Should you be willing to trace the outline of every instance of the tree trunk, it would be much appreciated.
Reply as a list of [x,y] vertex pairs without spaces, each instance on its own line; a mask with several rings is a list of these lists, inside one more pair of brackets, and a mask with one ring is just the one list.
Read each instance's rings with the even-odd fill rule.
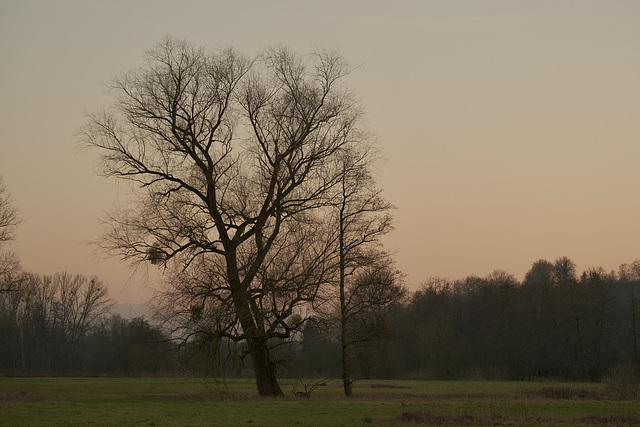
[[[344,240],[345,233],[344,216],[345,206],[346,200],[343,193],[342,205],[340,210],[339,225],[339,280],[340,302],[341,339],[342,378],[345,396],[350,397],[353,395],[351,384],[350,371],[348,360],[348,348],[349,344],[347,340],[347,312],[345,288],[345,275],[346,259]],[[343,190],[344,188],[344,180],[343,182]]]
[[270,396],[275,397],[284,396],[276,377],[275,367],[271,359],[266,336],[257,323],[252,313],[248,299],[248,292],[241,286],[236,273],[238,269],[229,269],[231,279],[232,287],[239,290],[235,292],[234,299],[234,303],[237,315],[246,337],[249,352],[252,362],[258,393],[262,396]]
[[636,326],[637,308],[636,300],[633,285],[631,285],[631,303],[632,325],[633,338],[634,342],[633,344],[634,346],[634,359],[636,363],[640,362],[640,357],[638,349],[638,335]]
[[353,395],[352,386],[349,363],[348,360],[348,344],[346,338],[346,333],[345,329],[346,325],[345,319],[343,319],[341,323],[342,324],[341,343],[342,372],[343,385],[345,396],[350,397]]
[[271,360],[267,343],[266,337],[262,336],[247,338],[248,348],[252,362],[258,391],[261,396],[271,396],[275,397],[284,396],[276,377],[275,372],[275,367]]
[[22,372],[25,373],[26,371],[25,355],[24,344],[24,340],[23,325],[21,321],[19,329],[20,333],[20,338],[21,358],[21,362]]

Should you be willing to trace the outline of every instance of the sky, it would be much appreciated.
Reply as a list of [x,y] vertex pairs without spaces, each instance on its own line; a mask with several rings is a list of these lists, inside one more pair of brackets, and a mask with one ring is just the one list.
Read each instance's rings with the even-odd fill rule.
[[611,271],[640,257],[640,2],[631,1],[380,1],[376,0],[286,1],[58,1],[0,0],[0,172],[23,219],[14,242],[5,248],[19,254],[24,269],[45,275],[60,271],[99,276],[109,287],[111,296],[120,302],[141,303],[149,297],[156,277],[99,254],[89,243],[99,235],[101,218],[123,195],[125,187],[98,176],[96,153],[79,150],[78,132],[88,114],[110,103],[107,85],[115,75],[141,65],[144,52],[169,35],[211,48],[230,46],[252,56],[269,46],[282,43],[301,53],[320,47],[338,50],[355,68],[348,83],[361,97],[369,127],[376,135],[385,158],[379,176],[385,195],[395,206],[395,231],[384,239],[413,290],[430,277],[463,278],[469,275],[487,276],[494,269],[503,269],[521,279],[534,261],[567,256],[576,262],[579,271],[599,265]]

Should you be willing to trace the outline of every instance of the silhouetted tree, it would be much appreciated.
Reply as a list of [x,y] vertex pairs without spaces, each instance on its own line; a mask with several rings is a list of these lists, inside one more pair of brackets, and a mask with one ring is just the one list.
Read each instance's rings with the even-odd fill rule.
[[[257,321],[268,337],[267,344],[273,365],[282,364],[291,354],[283,350],[296,344],[293,338],[301,331],[306,319],[312,312],[304,309],[314,301],[320,287],[330,280],[335,270],[333,236],[327,229],[327,223],[317,220],[306,214],[303,221],[291,221],[282,226],[281,237],[273,246],[254,278],[252,301],[252,309],[259,314]],[[228,305],[232,290],[224,278],[225,267],[216,259],[202,257],[192,262],[189,269],[175,270],[165,276],[163,289],[158,292],[153,300],[157,310],[156,317],[177,341],[182,341],[181,345],[200,357],[203,353],[194,351],[200,347],[219,364],[225,364],[226,360],[218,359],[218,354],[209,350],[219,348],[228,339],[237,347],[244,340],[242,329],[237,320],[233,306]],[[236,358],[245,356],[230,351],[227,356]]]
[[18,256],[12,252],[2,252],[0,255],[0,294],[11,291],[15,285],[16,280],[18,280],[22,270]]
[[30,325],[29,321],[31,316],[30,301],[37,287],[37,276],[18,270],[4,272],[2,279],[8,291],[0,294],[0,319],[2,320],[4,368],[25,371],[30,367],[27,357],[29,353],[28,343],[30,339]]
[[513,275],[509,273],[504,270],[496,269],[491,272],[486,278],[485,280],[488,286],[495,288],[506,287],[514,287],[519,284],[517,280]]
[[20,271],[10,278],[13,284],[12,291],[0,295],[0,318],[3,347],[6,351],[5,357],[0,363],[6,369],[58,371],[65,371],[71,368],[81,342],[100,317],[108,311],[113,303],[107,297],[106,288],[95,278],[90,280],[83,276],[60,273],[50,277]]
[[534,262],[529,271],[525,275],[523,283],[526,285],[543,285],[547,286],[554,283],[555,270],[554,266],[551,262],[541,259]]
[[[212,264],[203,271],[215,271],[217,275],[200,298],[212,304],[211,309],[201,310],[206,304],[194,304],[194,316],[210,317],[209,328],[247,343],[260,395],[282,395],[269,349],[270,340],[287,335],[298,318],[284,315],[291,310],[289,296],[308,292],[307,283],[299,281],[272,284],[260,276],[273,251],[286,246],[281,240],[284,230],[296,228],[295,222],[332,202],[330,195],[342,176],[334,161],[340,151],[363,136],[359,129],[360,110],[354,97],[342,83],[349,70],[341,56],[320,50],[302,58],[285,48],[269,49],[252,62],[231,49],[212,52],[170,38],[148,53],[144,67],[115,79],[116,103],[114,109],[94,116],[84,130],[86,144],[101,153],[105,175],[126,179],[141,186],[135,194],[138,204],[109,216],[104,248],[136,263],[149,262],[188,272],[193,264]],[[276,326],[265,319],[270,312]]]
[[340,341],[334,329],[327,328],[324,322],[318,323],[317,319],[309,319],[304,325],[302,334],[300,355],[302,366],[302,371],[305,376],[330,378],[340,375]]
[[554,282],[557,284],[568,284],[575,283],[576,279],[576,265],[569,257],[563,256],[555,260],[553,270],[554,274]]
[[352,395],[351,387],[353,370],[351,364],[353,359],[359,360],[357,365],[362,373],[364,365],[372,356],[373,346],[382,340],[390,338],[388,323],[388,316],[392,305],[403,302],[407,292],[403,284],[402,275],[387,258],[380,257],[376,264],[365,267],[350,279],[346,286],[344,304],[341,304],[340,321],[341,351],[343,384],[346,396]]
[[[399,282],[400,275],[392,269],[383,269],[380,263],[390,263],[390,257],[378,249],[380,245],[379,239],[392,230],[392,219],[389,211],[393,206],[381,196],[381,190],[371,172],[371,167],[375,159],[372,147],[366,144],[346,147],[340,154],[337,167],[341,172],[339,184],[336,188],[335,214],[338,237],[338,283],[337,310],[331,310],[339,319],[341,342],[341,358],[343,387],[346,396],[352,396],[352,382],[349,358],[350,348],[356,341],[355,335],[352,330],[357,316],[364,316],[367,311],[377,309],[382,310],[395,301],[403,297],[402,286]],[[363,338],[372,332],[360,331],[359,337]],[[328,307],[335,307],[331,301]]]
[[630,317],[627,323],[632,344],[632,355],[629,359],[633,360],[636,364],[640,364],[640,326],[639,322],[640,312],[640,259],[628,264],[622,264],[619,269],[619,280],[624,287],[623,294],[623,306],[627,306],[625,310],[629,313]]
[[531,379],[537,376],[551,374],[555,368],[550,360],[554,351],[560,343],[556,342],[558,326],[558,302],[554,286],[556,282],[556,269],[553,263],[543,259],[534,262],[529,270],[525,275],[523,283],[524,287],[520,304],[523,337],[522,347],[524,360],[522,364],[525,368],[522,375],[527,379]]
[[469,359],[473,353],[471,344],[462,333],[465,314],[465,301],[467,293],[461,285],[442,278],[430,278],[414,293],[408,306],[410,313],[404,324],[408,324],[409,328],[405,331],[394,331],[405,337],[402,345],[406,345],[408,349],[406,354],[410,359],[409,368],[415,372],[416,378],[429,379],[436,378],[440,379],[461,378],[462,374],[469,366]]
[[566,306],[571,308],[563,313],[568,316],[567,323],[572,330],[567,341],[571,356],[568,360],[575,371],[571,377],[589,380],[599,380],[607,371],[608,366],[614,357],[613,348],[618,327],[613,320],[614,300],[613,289],[616,284],[615,274],[607,273],[603,268],[591,268],[586,271],[585,279],[580,283],[574,283],[567,289],[563,290],[563,296],[566,300]]
[[102,317],[92,332],[87,343],[90,347],[85,350],[86,359],[85,364],[97,372],[106,372],[119,375],[133,376],[145,374],[157,374],[166,373],[176,368],[175,359],[175,349],[171,344],[169,338],[159,327],[151,325],[146,319],[138,317],[131,319],[126,319],[119,315],[114,314]]
[[[114,303],[107,295],[107,289],[104,284],[95,277],[89,278],[82,275],[72,275],[64,271],[63,273],[57,273],[50,277],[44,277],[44,287],[50,286],[50,294],[43,299],[51,301],[49,311],[51,326],[51,333],[57,336],[55,363],[63,370],[67,370],[71,365],[72,360],[77,351],[79,343],[99,318],[108,312]],[[42,304],[48,303],[44,300]]]
[[[3,182],[2,177],[0,177],[0,248],[7,242],[14,239],[15,235],[15,228],[20,222],[17,209],[13,204],[11,197],[6,187]],[[19,261],[18,256],[11,252],[0,252],[0,294],[4,292],[10,292],[14,284],[8,277],[16,277],[16,272],[20,270]]]
[[2,177],[0,177],[0,245],[15,238],[15,228],[20,222],[17,208],[13,204],[12,199],[6,187],[3,182]]

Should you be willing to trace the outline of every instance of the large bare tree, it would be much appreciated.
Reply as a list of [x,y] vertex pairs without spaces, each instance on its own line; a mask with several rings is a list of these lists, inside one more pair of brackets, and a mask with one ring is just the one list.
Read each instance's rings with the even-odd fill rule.
[[[115,102],[112,108],[92,116],[83,131],[85,143],[102,154],[103,174],[135,182],[134,204],[116,210],[108,217],[102,243],[107,250],[133,262],[155,262],[175,271],[191,272],[191,266],[200,272],[193,273],[190,291],[206,280],[205,304],[193,304],[193,314],[206,314],[214,334],[225,334],[246,342],[260,395],[282,395],[269,350],[269,339],[288,335],[297,319],[292,307],[312,298],[317,277],[307,280],[302,273],[295,275],[286,263],[273,255],[275,251],[291,250],[286,239],[312,228],[314,211],[331,203],[331,193],[342,177],[334,159],[340,151],[363,136],[358,127],[361,113],[357,100],[343,82],[350,69],[341,56],[321,50],[302,57],[283,47],[269,49],[252,61],[231,49],[211,51],[169,38],[147,53],[143,67],[114,79]],[[287,256],[299,264],[302,256],[312,259],[307,249],[297,257]],[[297,266],[299,272],[311,270]]]

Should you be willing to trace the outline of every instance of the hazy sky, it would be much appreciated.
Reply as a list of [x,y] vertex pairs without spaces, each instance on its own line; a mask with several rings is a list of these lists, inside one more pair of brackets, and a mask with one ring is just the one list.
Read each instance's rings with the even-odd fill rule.
[[128,280],[132,272],[115,260],[97,259],[87,242],[98,235],[98,221],[118,196],[117,185],[98,176],[95,155],[78,150],[76,133],[89,113],[109,103],[105,87],[114,74],[140,65],[144,51],[169,35],[211,47],[231,45],[251,56],[269,45],[283,43],[302,53],[315,46],[338,49],[356,68],[349,81],[362,98],[370,128],[376,133],[387,159],[380,177],[387,197],[396,205],[396,231],[386,239],[412,289],[431,276],[457,278],[504,269],[520,278],[538,258],[554,259],[565,255],[577,262],[579,270],[598,265],[610,270],[640,257],[640,1],[316,1],[56,1],[0,0],[0,171],[24,220],[10,249],[20,254],[25,269],[46,274],[64,270],[101,277],[120,302],[141,302],[149,293],[138,276]]

